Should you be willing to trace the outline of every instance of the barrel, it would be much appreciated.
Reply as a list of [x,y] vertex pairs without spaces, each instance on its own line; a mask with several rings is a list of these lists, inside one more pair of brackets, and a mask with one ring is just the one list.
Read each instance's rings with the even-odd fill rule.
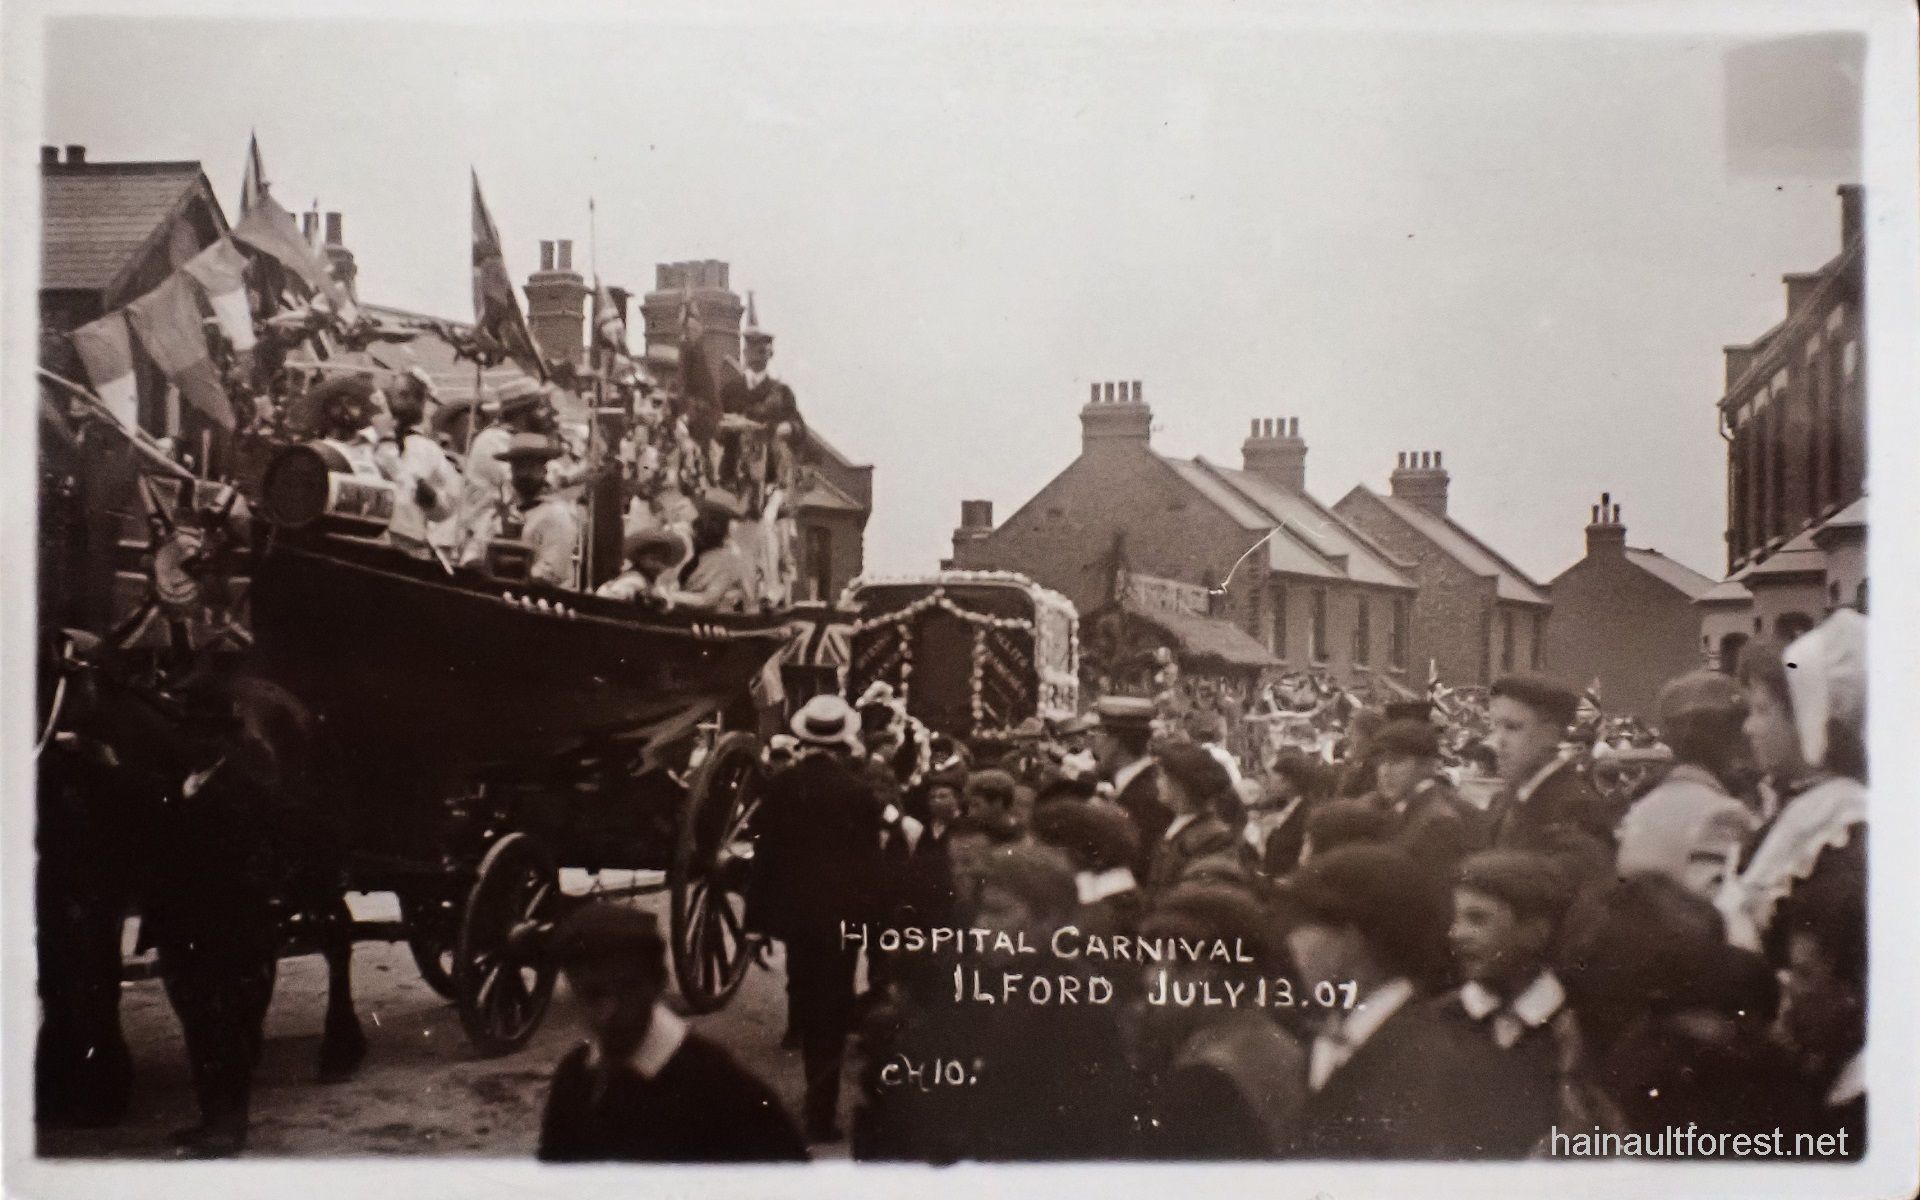
[[261,485],[261,512],[269,522],[287,529],[303,529],[318,523],[321,530],[372,538],[385,531],[394,513],[395,491],[392,484],[380,478],[356,474],[342,450],[321,440],[284,448],[268,464]]

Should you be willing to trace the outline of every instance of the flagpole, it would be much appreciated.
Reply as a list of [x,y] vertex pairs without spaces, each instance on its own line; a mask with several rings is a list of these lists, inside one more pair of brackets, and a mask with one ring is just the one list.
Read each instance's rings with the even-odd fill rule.
[[598,305],[600,283],[597,268],[596,209],[595,198],[589,195],[589,236],[588,243],[590,275],[593,281],[593,302],[589,306],[590,328],[588,332],[589,366],[597,373],[588,424],[588,438],[585,455],[587,481],[582,491],[585,513],[577,576],[580,591],[590,590],[593,581],[592,561],[595,545],[595,515],[594,490],[598,485],[595,475],[597,438],[601,407],[605,405],[605,369],[599,344]]

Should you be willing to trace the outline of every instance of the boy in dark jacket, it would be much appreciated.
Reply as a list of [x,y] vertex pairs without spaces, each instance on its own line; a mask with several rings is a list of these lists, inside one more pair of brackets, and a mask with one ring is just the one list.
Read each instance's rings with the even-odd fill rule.
[[666,983],[665,946],[653,916],[622,905],[594,904],[574,911],[555,931],[549,949],[578,999],[591,1038],[567,1054],[555,1070],[543,1119],[537,1156],[544,1161],[746,1162],[807,1160],[808,1154],[797,1130],[768,1085],[739,1066],[723,1048],[695,1033],[659,1001]]

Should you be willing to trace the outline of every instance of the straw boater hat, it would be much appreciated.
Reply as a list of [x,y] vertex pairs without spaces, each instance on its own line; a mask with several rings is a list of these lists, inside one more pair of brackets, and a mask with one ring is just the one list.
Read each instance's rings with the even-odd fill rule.
[[859,745],[857,738],[860,718],[841,696],[828,693],[810,699],[790,721],[791,732],[804,744],[818,746],[841,746],[857,749]]
[[545,388],[535,380],[523,377],[508,381],[498,392],[498,412],[504,416],[533,407],[545,398]]
[[536,460],[544,461],[559,457],[564,453],[548,435],[535,433],[515,433],[506,449],[497,456],[504,461]]

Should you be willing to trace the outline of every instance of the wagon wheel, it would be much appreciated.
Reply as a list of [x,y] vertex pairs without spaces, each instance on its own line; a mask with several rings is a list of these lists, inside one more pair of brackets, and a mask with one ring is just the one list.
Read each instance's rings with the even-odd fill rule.
[[461,912],[457,898],[424,891],[401,891],[398,896],[402,919],[407,931],[407,944],[423,981],[437,994],[448,1000],[455,1000],[458,994],[454,979]]
[[542,929],[557,920],[562,899],[552,854],[536,839],[520,832],[500,838],[482,860],[461,919],[454,955],[452,978],[460,1020],[472,1043],[483,1055],[501,1055],[518,1049],[530,1039],[544,1015],[554,990],[555,971],[538,953]]
[[749,823],[761,797],[762,773],[759,742],[751,733],[735,732],[722,736],[689,782],[669,872],[673,966],[683,998],[693,1012],[711,1012],[723,1006],[740,985],[752,960],[752,946],[745,931],[745,888],[752,855]]

